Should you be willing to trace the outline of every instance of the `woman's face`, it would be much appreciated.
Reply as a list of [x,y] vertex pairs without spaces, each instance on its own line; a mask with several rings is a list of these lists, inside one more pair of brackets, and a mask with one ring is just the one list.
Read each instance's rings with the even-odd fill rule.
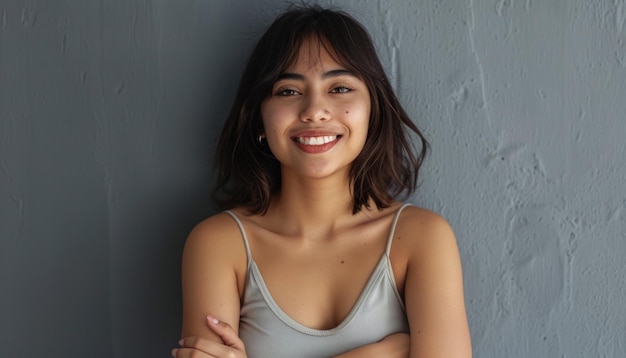
[[316,40],[305,42],[301,48],[296,62],[284,71],[273,86],[271,96],[264,100],[261,106],[261,111],[266,138],[271,151],[280,162],[283,175],[290,173],[307,177],[320,178],[336,175],[343,175],[347,179],[351,164],[363,148],[367,136],[371,102],[367,86],[359,77],[334,60],[325,48]]

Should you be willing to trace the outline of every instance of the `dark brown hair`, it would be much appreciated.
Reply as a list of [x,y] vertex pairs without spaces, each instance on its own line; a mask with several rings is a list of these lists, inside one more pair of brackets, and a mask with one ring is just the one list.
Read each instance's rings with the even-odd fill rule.
[[[235,100],[222,132],[216,154],[216,164],[218,168],[218,181],[214,196],[220,206],[227,208],[241,205],[247,207],[251,212],[264,214],[268,209],[271,195],[281,188],[280,163],[274,158],[266,143],[258,141],[259,134],[264,133],[260,109],[262,101],[271,95],[271,89],[278,78],[296,59],[301,45],[311,39],[317,39],[339,63],[358,75],[366,84],[370,94],[371,108],[367,138],[363,149],[352,164],[350,178],[353,189],[353,213],[359,212],[363,206],[368,207],[370,197],[379,209],[388,207],[394,199],[403,194],[408,195],[416,189],[419,169],[426,154],[428,145],[424,137],[402,108],[381,65],[370,37],[362,25],[348,14],[315,6],[291,8],[276,19],[258,42],[249,60],[240,82]],[[420,142],[420,149],[416,151],[407,129],[411,130]]]

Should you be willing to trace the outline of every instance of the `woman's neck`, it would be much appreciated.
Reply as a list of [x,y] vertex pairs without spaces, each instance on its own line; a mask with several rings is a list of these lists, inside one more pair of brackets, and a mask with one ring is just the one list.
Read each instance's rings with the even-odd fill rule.
[[352,213],[353,207],[353,199],[349,179],[337,177],[318,179],[289,177],[283,176],[280,192],[275,195],[270,206],[270,213],[278,220],[282,220],[282,225],[289,235],[305,238],[328,237],[329,233],[346,224],[349,220],[354,218]]

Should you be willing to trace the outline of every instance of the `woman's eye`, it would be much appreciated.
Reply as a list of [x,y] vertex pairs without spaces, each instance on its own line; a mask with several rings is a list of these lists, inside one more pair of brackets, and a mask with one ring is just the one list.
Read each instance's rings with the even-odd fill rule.
[[279,96],[293,96],[297,94],[298,93],[294,90],[290,89],[281,89],[283,90],[279,90],[276,94]]
[[333,93],[347,93],[351,91],[352,91],[352,89],[344,86],[339,86],[334,88],[330,91]]

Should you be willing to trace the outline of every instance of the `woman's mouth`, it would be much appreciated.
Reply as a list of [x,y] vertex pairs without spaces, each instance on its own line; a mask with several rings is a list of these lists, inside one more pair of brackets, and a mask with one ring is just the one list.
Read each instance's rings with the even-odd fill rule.
[[342,136],[340,135],[301,135],[292,138],[296,145],[299,149],[306,153],[313,154],[318,154],[323,153],[328,151],[332,148],[338,143]]
[[330,143],[336,140],[340,136],[334,135],[330,135],[328,136],[305,137],[295,137],[295,141],[298,143],[303,145],[318,146]]

